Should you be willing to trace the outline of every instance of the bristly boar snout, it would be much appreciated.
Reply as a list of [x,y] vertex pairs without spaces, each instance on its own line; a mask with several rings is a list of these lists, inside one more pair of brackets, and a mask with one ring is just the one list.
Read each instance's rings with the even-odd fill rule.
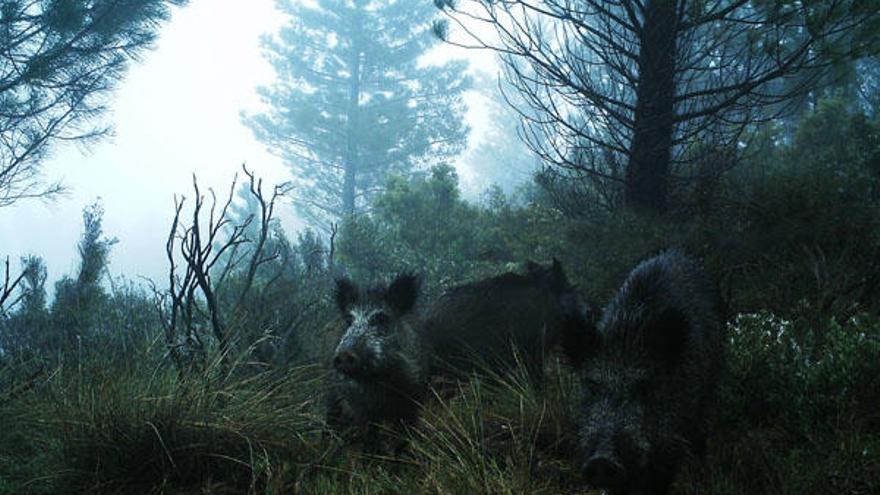
[[401,343],[406,337],[400,329],[404,317],[413,310],[419,292],[419,280],[415,275],[402,274],[387,286],[363,290],[344,278],[337,279],[336,298],[337,305],[347,326],[335,351],[332,361],[334,369],[352,378],[362,378],[401,368],[393,359]]
[[337,346],[330,359],[334,372],[329,374],[330,386],[326,397],[328,425],[341,431],[350,427],[367,427],[370,423],[389,422],[396,424],[411,422],[417,418],[419,404],[427,388],[428,357],[422,336],[412,327],[419,317],[415,310],[420,285],[418,276],[403,272],[388,284],[362,288],[345,278],[337,278],[335,296],[340,318],[346,324]]
[[667,495],[682,463],[699,452],[707,437],[710,411],[724,359],[724,328],[720,316],[717,290],[700,264],[679,251],[670,250],[644,261],[634,268],[606,308],[595,330],[588,327],[580,375],[582,400],[580,444],[582,451],[581,471],[587,484],[621,495],[642,494]]
[[367,377],[378,372],[383,368],[384,342],[385,338],[376,332],[371,332],[363,325],[356,324],[350,327],[339,343],[332,357],[332,365],[335,370],[349,377],[358,379]]

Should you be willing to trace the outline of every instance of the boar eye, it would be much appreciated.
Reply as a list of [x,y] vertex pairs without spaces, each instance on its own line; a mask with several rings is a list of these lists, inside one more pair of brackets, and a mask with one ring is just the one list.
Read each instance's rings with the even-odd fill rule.
[[344,322],[347,326],[351,326],[353,324],[354,318],[352,314],[350,313],[346,313],[343,317]]
[[369,317],[369,324],[372,326],[377,326],[382,327],[387,326],[390,321],[390,317],[385,313],[381,312],[378,312]]

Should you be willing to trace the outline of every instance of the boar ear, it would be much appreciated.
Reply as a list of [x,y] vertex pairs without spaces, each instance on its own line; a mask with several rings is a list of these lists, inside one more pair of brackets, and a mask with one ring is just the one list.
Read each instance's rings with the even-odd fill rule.
[[646,338],[649,352],[667,366],[673,366],[680,362],[686,348],[690,332],[690,325],[684,313],[679,308],[665,308],[648,323],[647,334]]
[[386,291],[384,297],[385,302],[399,315],[409,312],[414,306],[417,300],[420,288],[420,280],[417,275],[409,273],[402,273],[393,280]]
[[358,291],[356,286],[348,279],[344,277],[340,277],[335,280],[336,285],[335,292],[335,298],[338,309],[343,313],[347,313],[348,309],[358,300]]

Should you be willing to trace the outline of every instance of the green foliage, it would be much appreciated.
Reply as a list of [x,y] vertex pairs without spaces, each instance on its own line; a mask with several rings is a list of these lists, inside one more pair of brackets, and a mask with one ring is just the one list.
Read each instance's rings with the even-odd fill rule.
[[[212,281],[231,336],[240,350],[249,350],[257,361],[278,366],[286,366],[294,362],[308,361],[314,358],[315,337],[310,331],[328,318],[326,297],[331,279],[326,249],[318,235],[310,229],[300,232],[296,243],[290,242],[277,218],[269,219],[265,242],[257,253],[262,211],[257,198],[251,193],[247,184],[243,184],[237,195],[239,201],[230,208],[229,227],[243,227],[243,242],[236,244],[226,251],[212,272]],[[206,340],[213,339],[206,328],[200,338]],[[249,275],[252,261],[255,261],[253,277]]]
[[[573,271],[575,280],[593,301],[604,301],[636,262],[661,249],[675,245],[702,257],[710,265],[725,293],[731,314],[768,309],[782,316],[810,312],[818,318],[833,314],[845,319],[861,309],[876,311],[880,276],[880,227],[878,214],[880,185],[880,120],[869,118],[843,100],[827,100],[803,119],[789,140],[782,128],[769,125],[743,140],[750,146],[742,152],[744,162],[726,173],[707,176],[700,187],[678,188],[672,213],[662,217],[640,214],[619,209],[603,212],[591,209],[588,215],[576,216],[567,203],[557,208],[567,214],[555,221],[530,226],[531,238],[557,239],[554,253]],[[556,196],[541,199],[551,212],[559,204]],[[712,159],[724,164],[733,158],[719,150]]]
[[456,171],[450,165],[437,165],[427,173],[418,173],[408,178],[393,177],[388,180],[385,191],[376,198],[372,214],[348,219],[340,228],[338,242],[338,261],[354,278],[367,281],[382,279],[405,269],[417,270],[428,282],[426,300],[437,289],[450,286],[468,279],[480,278],[516,269],[518,263],[528,260],[546,262],[556,256],[563,240],[558,231],[563,218],[558,210],[534,202],[519,206],[499,188],[490,188],[482,204],[473,204],[461,198]]
[[[152,355],[157,348],[132,351],[129,360],[107,365],[99,352],[74,366],[65,366],[39,377],[31,388],[0,400],[0,412],[7,423],[0,436],[0,493],[255,493],[278,494],[301,490],[307,493],[590,493],[580,483],[577,466],[577,383],[571,370],[554,362],[549,367],[544,391],[534,390],[523,367],[501,375],[478,377],[437,389],[426,402],[420,422],[408,430],[389,428],[384,434],[405,445],[404,450],[369,456],[321,434],[322,371],[307,366],[281,372],[232,373],[243,378],[221,379],[217,372],[183,378]],[[722,384],[707,462],[691,462],[678,481],[676,493],[744,494],[749,493],[874,493],[880,487],[878,417],[874,406],[880,398],[880,319],[862,314],[846,322],[825,321],[828,344],[822,350],[793,338],[791,328],[803,322],[783,320],[767,312],[740,316],[730,325],[729,371]],[[234,361],[233,369],[250,365],[243,359]]]
[[706,466],[693,466],[682,485],[682,493],[744,494],[749,493],[873,493],[880,489],[880,438],[877,434],[880,417],[873,406],[880,398],[880,321],[873,315],[861,314],[841,323],[833,319],[822,323],[823,329],[815,333],[827,335],[827,342],[823,344],[798,339],[793,328],[806,322],[782,319],[769,312],[739,316],[731,325],[729,361],[729,375],[723,383],[715,428],[717,432]]
[[[735,265],[732,275],[740,279],[741,306],[745,308],[768,308],[778,312],[807,305],[822,313],[852,314],[854,304],[876,310],[876,280],[880,280],[878,222],[880,177],[880,121],[869,120],[860,113],[850,111],[842,100],[830,100],[822,104],[800,124],[791,142],[772,145],[730,177],[726,186],[731,200],[713,226],[723,243],[716,249],[727,265]],[[727,233],[721,230],[726,223]]]
[[65,277],[55,284],[55,299],[52,305],[51,312],[55,330],[59,333],[54,337],[61,340],[55,345],[72,347],[81,339],[88,338],[97,333],[100,319],[107,304],[107,295],[101,284],[108,262],[110,248],[118,241],[103,236],[102,223],[104,211],[100,203],[96,202],[86,207],[83,211],[84,230],[77,247],[80,258],[76,278]]
[[[240,350],[250,350],[257,361],[278,366],[286,366],[294,362],[314,361],[315,329],[328,319],[329,309],[327,298],[331,281],[330,273],[323,260],[318,261],[301,258],[302,253],[307,250],[310,242],[308,237],[301,237],[300,244],[291,246],[284,237],[275,237],[279,249],[277,257],[261,265],[246,294],[242,298],[242,292],[247,276],[244,266],[232,269],[223,280],[223,285],[218,292],[220,303],[226,308],[237,307],[235,314],[228,314],[229,325],[228,329]],[[204,338],[210,338],[206,331]]]
[[146,347],[132,350],[128,362],[108,366],[97,355],[74,366],[59,366],[49,379],[41,376],[36,386],[14,402],[0,402],[0,408],[11,427],[1,432],[0,493],[282,493],[281,487],[291,485],[298,468],[321,453],[318,432],[320,424],[313,417],[317,372],[311,368],[296,368],[282,374],[256,374],[245,379],[218,380],[216,372],[181,380],[173,368],[149,355],[157,351]]
[[860,409],[880,399],[880,365],[876,358],[880,350],[880,323],[874,315],[860,314],[843,323],[832,320],[824,322],[822,332],[812,332],[808,335],[820,333],[825,336],[824,342],[799,337],[797,327],[813,322],[784,320],[769,313],[739,316],[732,324],[730,365],[733,379],[728,382],[727,405],[723,412],[726,421],[760,424],[801,425],[832,429],[842,422],[863,422],[862,426],[869,426],[878,419],[873,411]]
[[[450,165],[439,165],[432,168],[429,174],[415,174],[410,178],[393,177],[388,180],[384,191],[375,201],[373,214],[350,219],[341,226],[338,244],[339,261],[356,279],[375,280],[409,267],[418,267],[419,272],[434,283],[445,284],[486,268],[490,263],[507,261],[502,249],[493,237],[494,213],[470,204],[461,199],[456,171]],[[490,252],[494,247],[497,253]]]
[[49,316],[46,306],[46,298],[45,283],[47,275],[45,264],[41,258],[36,256],[28,256],[21,259],[22,270],[24,274],[21,289],[21,302],[17,311],[7,318],[0,318],[0,348],[6,353],[30,353],[40,346],[40,340],[48,333]]
[[[122,279],[115,282],[106,280],[105,276],[111,247],[116,243],[115,239],[105,237],[102,230],[103,207],[97,202],[84,208],[83,215],[84,229],[77,246],[79,257],[77,272],[74,277],[66,276],[55,283],[55,298],[47,308],[45,285],[46,269],[41,258],[33,256],[22,259],[24,275],[21,306],[7,319],[0,322],[0,348],[7,359],[40,362],[46,359],[53,360],[69,352],[73,358],[102,341],[114,341],[122,347],[142,344],[154,335],[158,321],[155,306],[142,289]],[[114,290],[108,294],[104,282],[109,282]],[[127,311],[120,314],[119,307],[125,307]]]
[[[436,386],[425,403],[420,421],[410,429],[386,428],[384,445],[404,445],[403,449],[369,456],[321,431],[325,368],[295,364],[326,358],[335,335],[328,302],[334,266],[327,262],[328,248],[314,231],[303,231],[294,243],[273,223],[261,262],[247,291],[248,266],[233,262],[255,245],[247,242],[230,254],[231,269],[212,274],[223,308],[238,307],[240,311],[225,315],[236,343],[226,364],[209,352],[203,366],[183,373],[169,365],[155,301],[134,285],[116,282],[109,291],[100,283],[111,243],[100,230],[100,209],[87,209],[78,273],[64,280],[50,309],[45,308],[45,269],[38,257],[22,260],[26,275],[22,303],[0,325],[0,418],[0,493],[459,493],[589,493],[580,482],[577,460],[578,385],[573,371],[551,359],[545,391],[534,391],[524,369]],[[843,101],[826,101],[804,119],[790,139],[775,127],[756,131],[743,166],[712,179],[711,187],[679,190],[674,214],[659,218],[627,211],[590,210],[589,215],[573,216],[543,190],[516,201],[494,187],[479,205],[463,201],[453,167],[438,164],[427,173],[391,177],[366,214],[347,219],[336,238],[336,262],[361,281],[411,268],[427,277],[426,302],[443,286],[511,269],[518,261],[558,258],[589,300],[600,307],[637,261],[660,249],[677,245],[701,256],[719,277],[730,313],[728,371],[721,385],[707,461],[690,463],[679,478],[675,493],[749,494],[754,493],[874,493],[880,490],[880,415],[880,323],[877,301],[880,276],[877,210],[880,173],[880,125]],[[241,224],[260,209],[247,200],[235,208],[233,223]],[[48,341],[72,331],[75,345]],[[78,290],[89,295],[74,305]]]
[[44,261],[40,257],[32,255],[22,258],[22,267],[25,274],[23,281],[24,285],[22,289],[23,293],[22,306],[22,312],[32,314],[40,313],[46,309],[46,296],[45,285],[47,273]]

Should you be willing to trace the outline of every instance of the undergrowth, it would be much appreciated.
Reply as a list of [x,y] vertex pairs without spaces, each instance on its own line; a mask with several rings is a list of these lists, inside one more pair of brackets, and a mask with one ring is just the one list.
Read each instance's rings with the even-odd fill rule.
[[[454,494],[593,493],[581,484],[577,458],[578,384],[574,373],[563,364],[551,362],[543,387],[536,387],[520,369],[504,375],[476,377],[433,392],[425,404],[418,424],[407,430],[385,425],[382,433],[404,448],[372,453],[347,445],[323,430],[321,404],[324,368],[315,365],[270,371],[252,368],[244,359],[228,367],[210,366],[207,372],[182,377],[163,361],[132,356],[127,366],[107,366],[97,358],[44,371],[23,391],[0,398],[0,493],[19,494],[78,493],[144,493],[167,494],[228,493],[394,494],[399,493]],[[843,322],[826,321],[821,340],[797,337],[817,333],[795,331],[800,322],[783,320],[769,313],[738,316],[730,326],[729,371],[722,384],[708,458],[687,464],[674,489],[681,494],[825,493],[880,494],[880,358],[880,321],[862,314]]]

